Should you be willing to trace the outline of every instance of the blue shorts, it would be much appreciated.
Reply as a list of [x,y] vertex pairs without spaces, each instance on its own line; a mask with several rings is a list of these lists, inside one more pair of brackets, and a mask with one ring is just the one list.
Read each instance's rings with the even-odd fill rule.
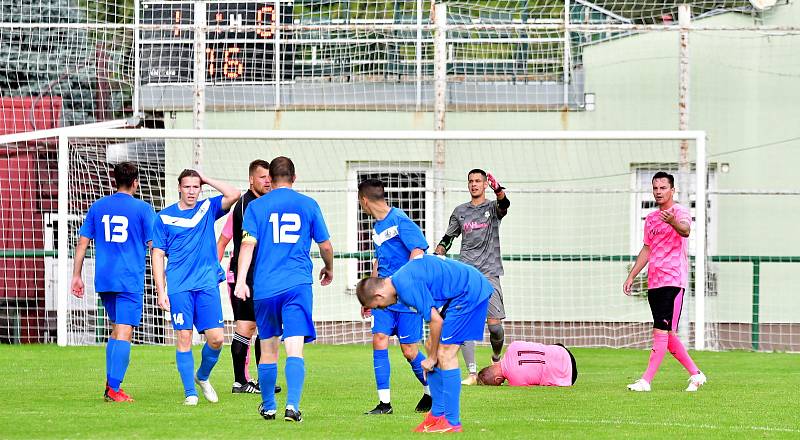
[[180,292],[168,295],[170,305],[170,309],[172,324],[174,330],[191,330],[193,325],[199,333],[212,328],[223,328],[224,324],[219,290],[216,287],[208,290],[197,290]]
[[140,326],[143,310],[143,294],[139,293],[119,292],[121,293],[105,292],[99,294],[102,302],[110,321],[115,324],[122,324],[136,327]]
[[288,289],[276,296],[264,299],[254,300],[254,306],[259,336],[262,340],[280,335],[282,340],[288,337],[299,336],[304,336],[306,344],[316,339],[316,333],[312,317],[313,302],[312,297],[312,286],[308,284],[303,284]]
[[416,313],[406,313],[382,309],[372,309],[373,320],[372,329],[372,334],[384,334],[390,336],[397,336],[401,344],[412,344],[417,342],[422,339],[422,316]]
[[460,344],[466,341],[483,341],[484,330],[489,302],[489,298],[487,298],[469,312],[458,314],[449,314],[445,311],[443,326],[440,341],[443,344]]

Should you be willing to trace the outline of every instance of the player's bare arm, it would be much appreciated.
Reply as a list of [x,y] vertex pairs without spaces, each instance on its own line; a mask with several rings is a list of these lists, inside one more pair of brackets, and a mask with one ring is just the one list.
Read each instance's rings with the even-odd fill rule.
[[169,311],[170,309],[169,300],[166,293],[165,270],[164,262],[165,254],[163,250],[158,248],[154,248],[151,253],[153,275],[157,293],[157,304],[162,310]]
[[248,275],[254,252],[257,241],[254,237],[243,231],[243,236],[239,253],[238,268],[238,275],[234,291],[235,296],[242,300],[247,300],[251,295],[250,289],[246,282]]
[[640,272],[647,264],[649,259],[650,253],[650,247],[644,244],[628,276],[623,286],[623,291],[626,295],[630,295],[633,282],[636,277]]
[[71,290],[73,295],[78,298],[83,298],[84,294],[84,284],[81,276],[83,263],[89,243],[89,238],[81,236],[75,251],[73,274],[71,285]]
[[428,358],[422,361],[422,366],[425,371],[432,371],[438,362],[438,353],[441,334],[443,323],[443,319],[437,310],[432,307],[431,310],[431,319],[429,323],[429,339],[426,341],[425,346],[427,352]]
[[318,244],[319,250],[325,266],[321,269],[319,277],[322,286],[328,286],[333,280],[333,248],[330,240],[326,240]]
[[665,210],[665,211],[660,212],[661,220],[673,227],[674,230],[681,236],[685,238],[689,236],[691,227],[690,222],[685,219],[678,221],[674,214],[670,211]]
[[221,193],[223,197],[221,205],[223,210],[227,210],[237,202],[241,195],[240,191],[232,185],[216,179],[208,177],[201,173],[200,172],[201,183],[209,185]]

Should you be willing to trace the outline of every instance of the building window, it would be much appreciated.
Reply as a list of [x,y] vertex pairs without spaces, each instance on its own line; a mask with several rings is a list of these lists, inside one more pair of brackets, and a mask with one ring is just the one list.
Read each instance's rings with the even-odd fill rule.
[[372,269],[372,259],[369,255],[373,254],[372,226],[375,220],[362,211],[357,201],[357,187],[359,182],[368,179],[377,179],[384,182],[387,202],[390,206],[401,209],[421,228],[429,243],[431,239],[429,232],[432,228],[426,209],[430,204],[431,192],[426,189],[429,179],[429,168],[423,165],[399,164],[394,163],[384,165],[371,163],[367,165],[351,165],[350,170],[351,201],[348,205],[349,231],[348,247],[350,251],[360,253],[359,258],[352,259],[349,269],[348,284],[352,287],[362,278],[370,276]]

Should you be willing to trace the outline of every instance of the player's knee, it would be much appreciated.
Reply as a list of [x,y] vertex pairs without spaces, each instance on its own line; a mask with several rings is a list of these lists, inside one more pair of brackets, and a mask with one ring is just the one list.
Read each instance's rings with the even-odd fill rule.
[[224,342],[224,336],[221,334],[215,334],[211,335],[207,335],[207,342],[210,347],[216,350],[222,347],[222,346]]
[[389,336],[385,334],[379,333],[375,333],[377,334],[373,334],[373,350],[383,350],[388,348]]
[[407,360],[411,361],[415,359],[419,351],[418,347],[415,342],[415,344],[401,344],[401,350],[404,356]]
[[490,335],[490,342],[495,343],[502,343],[504,339],[504,327],[500,324],[488,324],[488,328]]
[[127,341],[131,341],[133,328],[132,326],[124,324],[118,324],[114,326],[114,331],[113,333],[114,339]]

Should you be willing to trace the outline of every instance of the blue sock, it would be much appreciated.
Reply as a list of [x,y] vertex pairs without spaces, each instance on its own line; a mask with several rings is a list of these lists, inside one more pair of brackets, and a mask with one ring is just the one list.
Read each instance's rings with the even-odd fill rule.
[[202,350],[202,358],[200,366],[197,371],[197,377],[199,380],[206,381],[210,375],[211,371],[218,361],[221,351],[221,347],[215,350],[206,343]]
[[460,425],[460,395],[461,389],[460,368],[441,370],[444,397],[445,415],[448,422],[453,426]]
[[299,402],[301,397],[305,376],[305,366],[304,359],[299,357],[287,357],[285,368],[285,373],[287,384],[287,406],[293,406],[295,410],[299,410]]
[[131,344],[129,341],[121,340],[115,340],[114,348],[110,358],[110,365],[108,368],[108,382],[110,387],[115,391],[119,391],[122,382],[129,364],[131,348]]
[[110,376],[112,355],[116,345],[117,340],[109,337],[105,352],[106,358],[106,381],[108,385]]
[[258,379],[260,387],[262,390],[261,395],[263,408],[267,410],[275,410],[276,408],[274,389],[277,379],[277,363],[271,363],[269,364],[258,364]]
[[182,382],[184,387],[185,397],[198,395],[194,383],[194,361],[191,350],[185,352],[177,351],[176,349],[176,365]]
[[420,383],[424,386],[428,384],[423,373],[423,369],[420,363],[426,359],[425,355],[420,351],[414,359],[409,361],[411,366],[412,370]]
[[445,412],[445,404],[443,391],[442,370],[436,367],[433,371],[428,373],[427,378],[431,393],[432,403],[432,407],[431,412],[433,416],[442,416]]
[[390,390],[390,376],[391,370],[388,352],[387,348],[382,350],[373,350],[373,359],[374,373],[376,382],[377,390]]

